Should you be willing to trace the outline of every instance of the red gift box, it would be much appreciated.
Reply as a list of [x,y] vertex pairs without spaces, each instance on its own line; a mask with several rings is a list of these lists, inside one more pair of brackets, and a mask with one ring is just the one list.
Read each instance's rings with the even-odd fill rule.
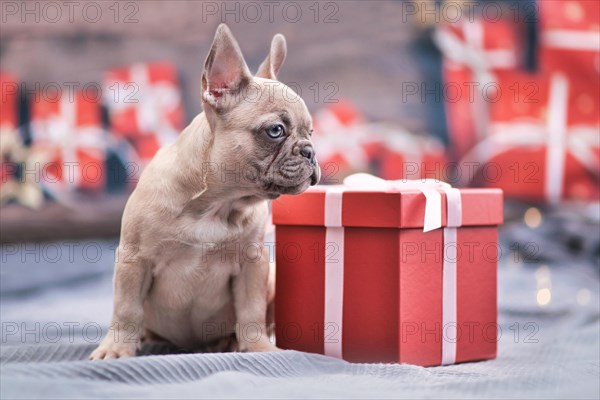
[[276,241],[276,287],[275,314],[277,347],[330,355],[354,362],[399,362],[428,366],[494,358],[496,354],[497,327],[496,271],[498,254],[497,227],[502,221],[502,191],[495,189],[454,189],[436,184],[402,183],[378,180],[385,183],[366,190],[370,183],[341,187],[316,187],[298,196],[283,196],[272,204]]
[[113,69],[107,72],[104,81],[104,100],[108,107],[111,124],[111,129],[117,137],[127,138],[135,150],[138,161],[143,165],[150,161],[159,148],[166,144],[172,143],[183,128],[184,120],[184,111],[177,73],[176,69],[169,63],[156,62],[145,64],[136,64],[126,67]]
[[0,93],[1,96],[0,101],[0,130],[4,132],[13,130],[17,127],[18,115],[17,108],[18,110],[18,102],[19,88],[17,80],[12,74],[0,71],[0,86],[1,84]]
[[540,34],[539,63],[541,71],[552,72],[562,72],[570,77],[583,78],[587,80],[590,85],[600,85],[600,2],[596,0],[554,0],[552,1],[539,1],[540,21]]
[[38,100],[31,103],[31,130],[33,146],[33,158],[41,168],[38,172],[38,178],[47,189],[60,191],[78,189],[99,191],[103,189],[106,181],[105,161],[106,155],[106,136],[101,124],[101,113],[99,100],[77,90],[71,99],[68,95],[52,94],[38,95]]
[[386,179],[420,179],[424,178],[443,179],[446,165],[446,151],[442,143],[433,137],[414,134],[394,125],[374,123],[365,123],[362,115],[354,105],[347,101],[341,101],[318,111],[314,116],[314,138],[315,146],[318,150],[317,156],[322,170],[322,183],[338,183],[350,173],[361,171],[371,171]]
[[14,179],[16,167],[10,163],[16,160],[11,160],[12,152],[16,146],[23,145],[17,129],[18,113],[18,96],[19,92],[18,83],[15,77],[8,73],[0,71],[0,164],[0,187],[6,188],[5,184]]
[[520,65],[519,58],[520,50],[519,27],[514,21],[503,19],[497,21],[477,18],[472,21],[463,20],[453,23],[442,24],[435,33],[435,39],[444,56],[443,67],[444,92],[447,121],[453,149],[458,156],[462,156],[480,140],[484,138],[487,127],[488,105],[484,98],[490,85],[494,85],[496,71],[511,70]]
[[318,151],[316,155],[322,170],[322,176],[321,181],[327,183],[339,183],[344,177],[353,172],[368,170],[370,155],[367,146],[371,139],[369,130],[365,127],[363,115],[350,101],[341,100],[317,111],[313,116],[313,125],[314,129],[313,140]]
[[591,85],[584,79],[569,79],[561,73],[533,75],[517,72],[498,73],[498,83],[503,94],[496,103],[491,104],[488,138],[482,141],[463,159],[463,163],[478,163],[482,166],[475,177],[475,184],[502,188],[506,196],[531,201],[547,201],[556,203],[563,199],[596,200],[600,197],[598,178],[600,174],[600,96],[597,86]]

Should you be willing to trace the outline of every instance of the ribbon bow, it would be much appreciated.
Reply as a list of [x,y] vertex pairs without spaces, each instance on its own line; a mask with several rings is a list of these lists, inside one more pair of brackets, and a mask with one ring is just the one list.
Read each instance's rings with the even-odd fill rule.
[[433,179],[411,180],[385,180],[367,173],[357,173],[346,177],[343,182],[346,188],[357,188],[368,191],[388,191],[417,190],[424,194],[426,201],[424,223],[424,227],[423,231],[426,232],[440,228],[442,225],[442,198],[440,190],[446,194],[448,207],[448,226],[456,227],[461,225],[462,217],[462,211],[460,193],[458,189],[454,188],[449,184],[445,182]]

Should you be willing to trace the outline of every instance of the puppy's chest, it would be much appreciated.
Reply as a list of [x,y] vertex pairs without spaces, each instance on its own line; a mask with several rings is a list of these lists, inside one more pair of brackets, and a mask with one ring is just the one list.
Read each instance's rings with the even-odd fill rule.
[[255,222],[250,211],[234,218],[245,218],[233,221],[227,218],[229,214],[220,214],[212,212],[207,212],[200,216],[191,214],[184,217],[177,226],[173,226],[170,230],[174,235],[175,243],[169,240],[166,242],[173,244],[168,247],[163,248],[158,256],[160,260],[155,271],[155,276],[163,280],[176,281],[178,287],[196,286],[200,283],[209,283],[212,288],[220,288],[227,279],[238,274],[243,260],[240,255],[241,251],[250,243],[256,242],[253,235],[256,231]]
[[238,243],[242,243],[253,240],[258,233],[257,226],[259,222],[254,208],[250,207],[236,207],[236,204],[220,204],[210,208],[201,214],[191,214],[186,217],[185,230],[180,232],[186,236],[186,241],[193,246],[210,252],[215,246],[222,247],[224,246],[229,247]]

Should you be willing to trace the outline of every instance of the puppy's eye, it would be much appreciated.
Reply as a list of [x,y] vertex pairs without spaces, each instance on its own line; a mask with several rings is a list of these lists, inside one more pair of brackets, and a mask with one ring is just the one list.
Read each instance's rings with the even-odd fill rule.
[[266,129],[266,133],[270,138],[275,139],[281,138],[284,135],[285,131],[283,125],[279,124],[275,124],[277,125],[273,125]]

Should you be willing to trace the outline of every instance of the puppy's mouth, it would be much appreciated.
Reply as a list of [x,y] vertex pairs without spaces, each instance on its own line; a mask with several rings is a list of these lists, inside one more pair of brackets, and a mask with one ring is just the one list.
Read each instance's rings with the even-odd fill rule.
[[267,197],[273,199],[278,197],[282,194],[299,194],[305,191],[310,186],[315,185],[319,182],[320,176],[320,169],[317,163],[315,165],[309,168],[298,166],[287,166],[279,170],[280,173],[264,184],[263,189],[264,192]]
[[264,186],[264,192],[267,197],[273,199],[278,197],[283,194],[299,194],[305,191],[309,187],[308,180],[305,180],[299,184],[291,186],[282,185],[272,182]]

